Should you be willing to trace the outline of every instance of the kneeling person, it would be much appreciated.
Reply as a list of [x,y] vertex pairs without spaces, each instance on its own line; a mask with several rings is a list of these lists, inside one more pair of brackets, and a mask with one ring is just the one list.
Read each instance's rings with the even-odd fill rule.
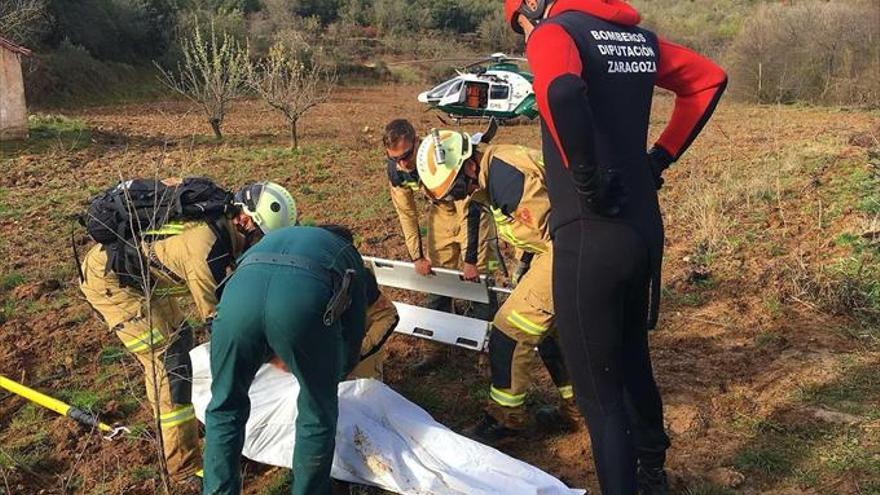
[[[437,199],[448,197],[457,200],[467,197],[492,212],[499,236],[524,255],[520,263],[528,263],[530,267],[520,278],[514,291],[495,315],[489,341],[491,376],[490,398],[484,419],[474,430],[474,435],[483,441],[494,441],[516,434],[525,427],[527,420],[524,404],[527,390],[532,382],[536,346],[562,398],[561,417],[544,408],[538,418],[540,426],[577,428],[580,423],[568,373],[563,363],[553,324],[554,318],[551,279],[553,249],[549,234],[548,223],[550,208],[541,155],[537,151],[514,145],[475,145],[468,134],[452,131],[441,131],[423,139],[417,157],[419,176],[429,195]],[[437,143],[443,151],[438,152]]]
[[289,227],[268,235],[242,257],[234,274],[225,285],[213,324],[211,351],[212,399],[206,411],[205,494],[238,494],[241,488],[239,465],[246,421],[249,415],[248,389],[261,365],[276,354],[301,384],[297,400],[296,439],[293,456],[293,495],[327,495],[331,494],[330,471],[334,453],[338,405],[337,387],[358,362],[363,337],[367,301],[363,260],[353,245],[337,235],[317,227]]
[[[81,290],[89,303],[144,368],[147,397],[151,411],[158,412],[163,442],[165,460],[173,481],[197,485],[198,481],[194,476],[201,467],[197,422],[191,399],[191,365],[189,357],[194,337],[179,300],[188,296],[193,300],[200,320],[205,323],[213,316],[216,305],[215,288],[233,266],[235,259],[264,233],[291,224],[296,215],[295,202],[286,189],[275,183],[259,182],[244,187],[236,195],[227,214],[201,221],[169,221],[160,227],[143,232],[141,242],[129,241],[136,246],[134,255],[145,261],[149,274],[127,274],[115,267],[113,260],[123,255],[118,246],[97,244],[85,255],[81,268]],[[186,188],[186,181],[167,179],[162,183],[167,187]],[[154,282],[148,291],[134,281],[145,279]],[[119,185],[116,192],[123,194],[127,186]],[[131,201],[130,192],[123,201]]]

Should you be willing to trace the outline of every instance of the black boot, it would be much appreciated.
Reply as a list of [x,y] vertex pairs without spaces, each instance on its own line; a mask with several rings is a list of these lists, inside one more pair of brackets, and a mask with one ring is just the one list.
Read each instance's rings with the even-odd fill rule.
[[466,436],[485,444],[491,444],[515,437],[521,433],[521,430],[510,428],[501,423],[488,413],[485,413],[481,421],[475,426],[471,428],[466,432]]
[[567,408],[561,408],[550,405],[545,405],[536,409],[534,415],[535,422],[539,430],[548,434],[571,433],[580,430],[579,415],[574,418]]
[[658,467],[647,467],[639,465],[637,472],[637,479],[639,491],[639,495],[669,495],[669,488],[667,475],[662,466]]

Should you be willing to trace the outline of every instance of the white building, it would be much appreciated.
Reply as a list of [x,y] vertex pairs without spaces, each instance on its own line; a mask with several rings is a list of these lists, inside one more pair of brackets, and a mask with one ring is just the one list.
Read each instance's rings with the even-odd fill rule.
[[10,41],[0,37],[0,139],[26,139],[28,134],[27,112],[23,79],[21,67],[21,57],[31,55],[30,51]]

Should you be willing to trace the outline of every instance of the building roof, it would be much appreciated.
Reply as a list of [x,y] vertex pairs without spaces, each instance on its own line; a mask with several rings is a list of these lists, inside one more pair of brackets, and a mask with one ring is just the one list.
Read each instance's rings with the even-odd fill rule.
[[25,56],[31,56],[31,51],[13,42],[2,37],[0,37],[0,47],[4,48],[15,53]]

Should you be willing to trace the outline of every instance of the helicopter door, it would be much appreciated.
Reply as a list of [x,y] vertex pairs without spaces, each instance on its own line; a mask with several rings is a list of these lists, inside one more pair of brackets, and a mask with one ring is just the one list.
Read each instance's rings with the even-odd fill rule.
[[507,111],[509,108],[510,95],[511,93],[509,84],[501,84],[495,83],[491,85],[489,92],[488,110],[501,111]]
[[465,106],[471,109],[483,110],[487,107],[488,103],[489,84],[479,82],[469,81],[465,83],[465,97],[463,102]]

